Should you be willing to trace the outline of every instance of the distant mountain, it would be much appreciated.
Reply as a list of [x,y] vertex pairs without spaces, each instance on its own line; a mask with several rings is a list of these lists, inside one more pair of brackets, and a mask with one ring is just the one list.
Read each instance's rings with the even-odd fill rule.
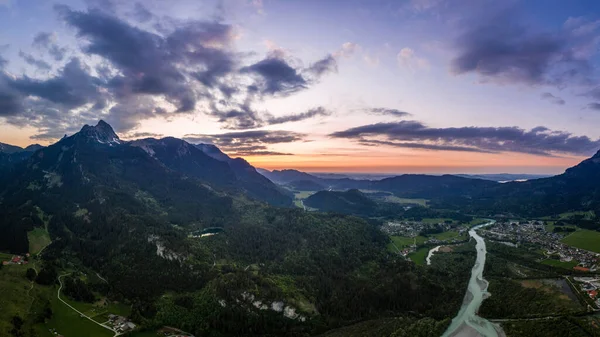
[[327,187],[315,181],[311,180],[295,180],[284,185],[294,190],[301,191],[318,191],[325,190],[326,188]]
[[286,184],[295,181],[304,180],[309,181],[320,182],[324,180],[322,179],[307,173],[292,169],[278,170],[269,171],[269,170],[262,169],[258,172],[260,173],[275,183],[280,184]]
[[388,178],[373,182],[371,189],[391,192],[400,197],[433,199],[441,197],[454,196],[470,197],[477,194],[484,189],[491,188],[499,183],[485,180],[465,178],[452,175],[433,176],[429,175],[406,174],[404,175]]
[[549,177],[553,175],[528,174],[516,174],[500,173],[498,174],[457,174],[457,176],[474,179],[492,180],[493,181],[501,182],[520,181],[536,179]]
[[314,194],[304,200],[304,205],[322,211],[369,216],[375,213],[377,207],[377,203],[358,190],[354,189],[342,192],[338,191],[321,191]]
[[17,152],[23,151],[23,147],[22,149],[21,147],[3,143],[0,143],[0,152],[8,154],[12,153]]
[[38,144],[33,144],[28,146],[24,149],[20,147],[2,143],[0,143],[0,189],[3,185],[3,182],[8,178],[9,172],[15,168],[15,165],[27,159],[36,151],[44,147]]
[[30,145],[25,148],[22,148],[18,146],[2,143],[0,143],[0,153],[11,154],[13,153],[26,151],[27,152],[33,152],[39,149],[43,148],[44,147],[38,144],[34,144]]
[[30,152],[34,152],[40,149],[44,148],[44,146],[37,144],[32,144],[22,149],[25,151]]

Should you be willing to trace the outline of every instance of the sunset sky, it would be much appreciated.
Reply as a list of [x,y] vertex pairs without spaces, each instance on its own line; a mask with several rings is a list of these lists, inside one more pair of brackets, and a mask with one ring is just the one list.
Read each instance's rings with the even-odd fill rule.
[[309,171],[407,173],[559,173],[600,149],[600,82],[598,75],[600,36],[600,2],[593,0],[512,0],[502,1],[480,0],[308,0],[140,1],[92,0],[88,1],[0,0],[0,142],[23,146],[33,143],[46,145],[101,119],[111,124],[123,139],[170,136],[216,145],[230,155],[243,157],[256,166],[270,169],[293,168]]

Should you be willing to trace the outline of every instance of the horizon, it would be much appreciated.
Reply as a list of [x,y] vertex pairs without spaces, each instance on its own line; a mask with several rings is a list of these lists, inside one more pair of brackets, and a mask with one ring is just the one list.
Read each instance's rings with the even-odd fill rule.
[[246,158],[253,166],[274,169],[292,168],[308,172],[368,172],[378,174],[426,173],[430,174],[485,173],[559,174],[600,150],[600,131],[593,126],[600,124],[600,81],[596,70],[600,64],[600,4],[590,0],[580,0],[567,3],[558,0],[519,2],[429,0],[354,2],[226,0],[128,3],[108,0],[8,1],[0,2],[0,27],[20,33],[0,36],[0,141],[22,147],[34,143],[47,145],[100,119],[107,120],[124,139],[172,136],[194,143],[213,143],[230,156]]
[[[481,167],[481,171],[472,171],[474,167],[467,167],[461,168],[461,166],[451,167],[435,166],[424,166],[422,167],[408,166],[401,168],[388,168],[380,166],[371,171],[361,171],[364,167],[353,167],[335,166],[327,167],[321,166],[313,167],[309,166],[305,167],[301,166],[292,167],[286,166],[273,166],[257,165],[247,158],[243,156],[238,156],[245,159],[256,168],[271,170],[296,170],[309,173],[318,174],[365,175],[380,175],[389,176],[407,174],[418,174],[439,175],[450,174],[454,175],[461,174],[469,175],[488,174],[520,174],[543,175],[557,175],[563,173],[566,168],[549,168],[552,169],[541,173],[538,166],[526,167],[515,167],[511,168],[503,167],[504,171],[490,171],[489,168]],[[117,133],[116,133],[119,138],[126,141],[132,141],[147,138],[158,139],[167,138],[173,136],[133,138],[123,138]],[[21,145],[5,143],[0,141],[0,143],[27,148],[25,147],[41,144],[35,143]],[[231,155],[215,144],[198,142],[196,143],[188,142],[191,144],[207,144],[216,146],[225,153]],[[64,134],[65,137],[73,136],[75,133],[70,135]],[[56,143],[50,143],[43,146],[49,146]],[[90,124],[84,124],[81,129],[89,125]],[[102,122],[107,123],[100,119],[97,124]],[[109,124],[110,128],[113,127]]]

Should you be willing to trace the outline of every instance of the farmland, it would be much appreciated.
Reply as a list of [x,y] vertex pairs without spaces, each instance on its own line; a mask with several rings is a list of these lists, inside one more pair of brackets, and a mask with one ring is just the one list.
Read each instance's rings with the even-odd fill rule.
[[574,247],[586,250],[595,252],[600,253],[600,232],[588,230],[579,230],[562,239],[561,242]]

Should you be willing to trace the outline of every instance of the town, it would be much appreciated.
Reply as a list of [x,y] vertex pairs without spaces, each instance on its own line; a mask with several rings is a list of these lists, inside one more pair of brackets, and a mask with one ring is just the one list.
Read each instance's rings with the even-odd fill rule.
[[598,261],[600,254],[566,245],[560,241],[565,236],[564,232],[558,232],[548,231],[545,221],[535,220],[529,221],[501,221],[497,222],[492,226],[480,230],[480,234],[487,239],[493,240],[515,245],[521,245],[525,243],[534,244],[540,247],[546,256],[551,258],[555,257],[562,262],[567,262],[576,261],[577,265],[573,268],[580,271],[585,271],[594,272],[598,270]]

